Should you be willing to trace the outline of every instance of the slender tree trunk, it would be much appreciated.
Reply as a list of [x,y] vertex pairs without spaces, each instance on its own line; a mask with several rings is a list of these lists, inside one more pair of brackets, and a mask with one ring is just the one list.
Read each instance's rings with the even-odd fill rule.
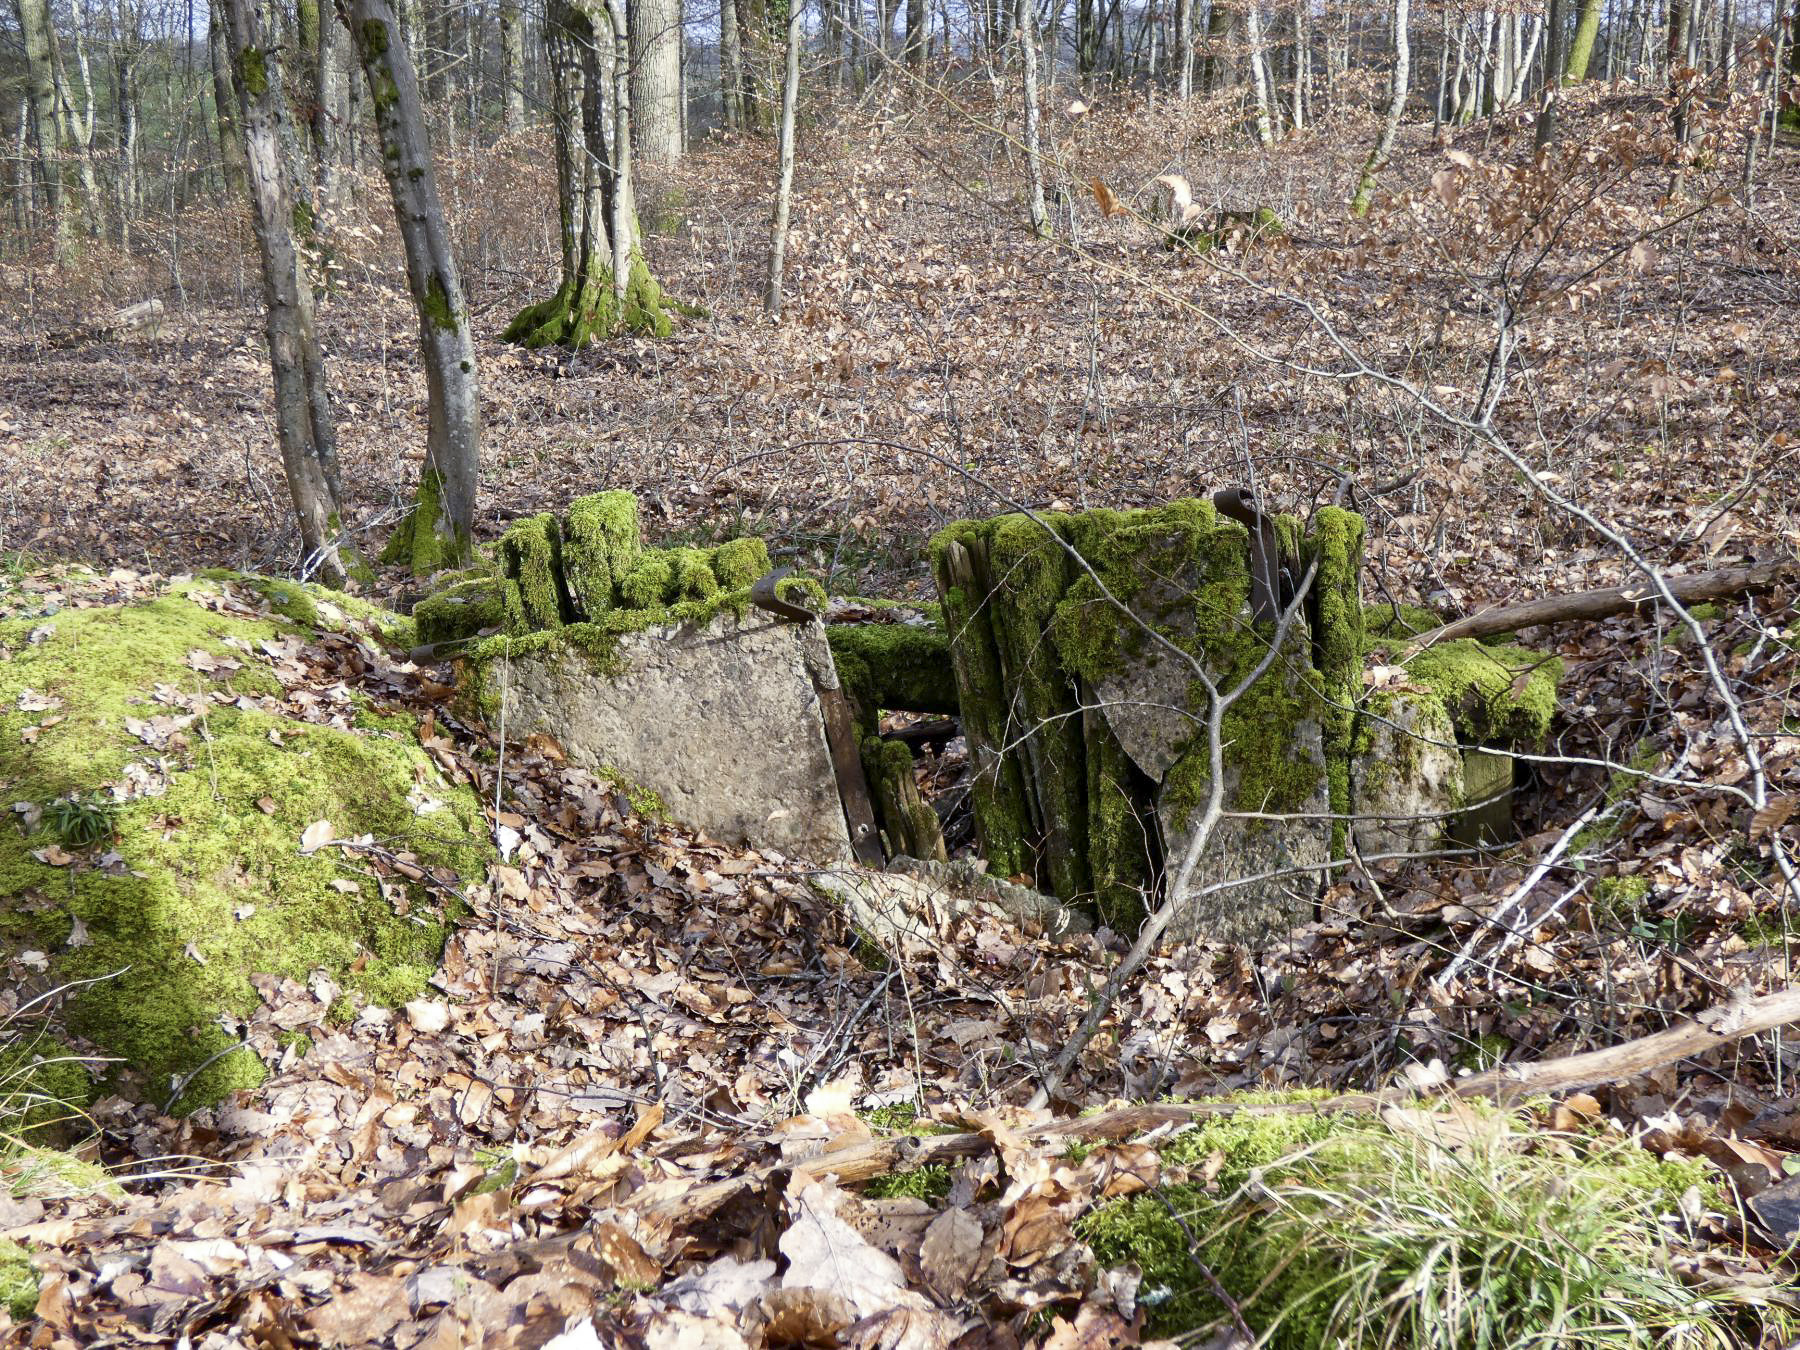
[[1410,78],[1409,0],[1394,0],[1393,17],[1394,56],[1390,102],[1379,137],[1364,166],[1350,208],[1353,215],[1360,217],[1366,214],[1372,199],[1378,174],[1391,152],[1408,94]]
[[512,137],[523,131],[525,125],[523,20],[519,0],[501,0],[498,17],[500,35],[501,75],[503,90],[503,132]]
[[1568,51],[1564,80],[1565,85],[1579,84],[1586,79],[1602,15],[1602,0],[1582,0],[1577,27]]
[[735,0],[720,0],[720,82],[722,123],[728,129],[739,130],[743,123],[742,88],[742,61],[737,22]]
[[27,92],[30,101],[31,123],[58,262],[66,264],[74,258],[74,237],[61,160],[61,124],[58,114],[53,32],[47,0],[16,0],[25,54]]
[[1294,42],[1290,121],[1295,131],[1301,131],[1306,124],[1310,77],[1310,0],[1299,0],[1294,9]]
[[1273,143],[1274,137],[1271,119],[1271,104],[1269,83],[1263,45],[1263,31],[1261,15],[1261,0],[1250,0],[1246,12],[1256,131],[1259,142],[1266,147]]
[[778,183],[771,224],[771,251],[764,310],[772,318],[779,319],[782,307],[786,249],[790,218],[795,154],[795,127],[799,80],[799,53],[803,36],[802,19],[804,7],[799,0],[791,0],[784,58],[784,79],[778,141]]
[[313,291],[292,233],[293,209],[281,127],[287,117],[276,53],[265,41],[255,0],[225,0],[255,225],[262,262],[266,315],[266,335],[275,389],[276,422],[288,484],[295,506],[307,565],[328,585],[341,586],[360,566],[344,535],[339,499],[335,430],[329,403],[324,361],[313,323]]
[[1548,0],[1549,13],[1547,21],[1548,39],[1546,47],[1545,67],[1540,106],[1534,134],[1535,147],[1539,150],[1546,148],[1555,138],[1565,61],[1564,42],[1566,0]]
[[345,174],[345,140],[351,133],[349,85],[350,32],[336,15],[326,12],[320,25],[318,52],[318,106],[313,116],[320,203],[336,210],[347,203],[348,184]]
[[923,70],[926,58],[928,16],[926,0],[905,0],[905,35],[904,60],[915,71]]
[[1021,55],[1021,86],[1023,101],[1023,133],[1028,183],[1028,213],[1032,232],[1041,237],[1049,237],[1050,225],[1045,199],[1044,178],[1040,141],[1040,124],[1036,36],[1032,0],[1016,0],[1014,29]]
[[468,315],[435,176],[416,77],[396,18],[387,0],[347,0],[347,14],[371,98],[384,169],[406,255],[408,284],[418,314],[421,354],[427,377],[428,439],[416,506],[404,529],[410,529],[410,563],[416,576],[464,564],[471,558],[479,472],[480,420],[476,366]]
[[1176,85],[1178,96],[1185,101],[1192,96],[1194,51],[1193,36],[1194,21],[1193,10],[1193,0],[1176,0],[1174,17],[1176,50]]
[[209,52],[212,69],[212,86],[220,152],[222,181],[227,195],[240,200],[247,190],[247,174],[243,142],[238,128],[236,111],[238,100],[234,86],[225,18],[217,0],[213,0],[209,27]]
[[629,76],[633,150],[648,163],[673,163],[682,152],[681,133],[680,84],[681,37],[679,0],[631,0],[629,7]]

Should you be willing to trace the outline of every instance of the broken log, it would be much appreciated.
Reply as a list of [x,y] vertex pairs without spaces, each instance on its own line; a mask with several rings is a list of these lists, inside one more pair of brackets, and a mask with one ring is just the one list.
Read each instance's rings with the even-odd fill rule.
[[[1660,601],[1656,588],[1642,581],[1630,585],[1549,597],[1480,611],[1427,631],[1412,639],[1413,650],[1456,639],[1484,637],[1552,623],[1593,620],[1649,608]],[[1770,589],[1783,580],[1800,580],[1800,562],[1790,558],[1667,578],[1668,590],[1684,605],[1722,599]]]
[[154,338],[167,308],[160,299],[148,299],[116,310],[106,317],[94,320],[78,328],[64,331],[54,336],[53,343],[58,346],[72,346],[87,341],[111,340],[142,330]]

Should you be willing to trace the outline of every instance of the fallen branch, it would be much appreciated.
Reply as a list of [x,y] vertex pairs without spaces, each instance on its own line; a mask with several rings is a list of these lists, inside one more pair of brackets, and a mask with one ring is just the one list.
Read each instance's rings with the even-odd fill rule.
[[[1752,998],[1740,998],[1712,1007],[1671,1028],[1615,1046],[1529,1064],[1504,1066],[1445,1084],[1448,1095],[1506,1102],[1623,1079],[1800,1020],[1800,988]],[[643,1209],[644,1218],[678,1227],[701,1220],[731,1199],[761,1187],[784,1168],[799,1177],[819,1178],[829,1174],[846,1184],[983,1154],[993,1147],[990,1137],[979,1132],[920,1137],[906,1136],[877,1140],[789,1163],[770,1164],[656,1200]],[[1209,1102],[1133,1105],[1087,1117],[1049,1122],[1024,1132],[1034,1142],[1120,1140],[1161,1126],[1223,1116],[1307,1113],[1364,1114],[1415,1100],[1414,1093],[1396,1090],[1275,1103]]]
[[[1411,639],[1414,650],[1459,638],[1489,636],[1552,623],[1593,620],[1653,607],[1660,598],[1653,586],[1642,584],[1554,596],[1481,611],[1439,626]],[[1784,580],[1800,580],[1800,563],[1789,558],[1665,579],[1671,594],[1684,605],[1728,598],[1739,594],[1766,591]]]

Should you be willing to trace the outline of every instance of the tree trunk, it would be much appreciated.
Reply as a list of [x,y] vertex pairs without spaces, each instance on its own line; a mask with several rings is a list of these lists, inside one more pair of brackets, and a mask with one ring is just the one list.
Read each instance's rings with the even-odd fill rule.
[[1191,97],[1193,90],[1193,0],[1176,0],[1174,19],[1175,28],[1177,77],[1176,86],[1179,97],[1185,100]]
[[1564,42],[1566,0],[1548,0],[1547,41],[1541,102],[1534,135],[1536,149],[1543,150],[1555,139],[1565,59]]
[[510,137],[524,130],[525,120],[523,42],[522,14],[518,0],[501,0],[498,17],[500,34],[503,117],[503,132]]
[[633,128],[632,149],[648,163],[674,163],[682,153],[680,93],[681,30],[679,0],[630,0],[629,11],[629,98]]
[[1021,55],[1021,82],[1023,102],[1023,133],[1028,183],[1028,216],[1033,233],[1041,237],[1049,237],[1050,227],[1045,200],[1043,168],[1040,141],[1037,65],[1037,45],[1032,0],[1016,0],[1014,28]]
[[352,134],[349,91],[350,34],[344,23],[328,11],[320,24],[318,55],[318,105],[314,114],[314,131],[317,162],[319,196],[322,204],[335,209],[346,204],[349,187],[345,174],[345,139]]
[[54,39],[47,0],[16,0],[24,47],[27,89],[30,102],[32,128],[59,265],[73,260],[74,238],[61,164],[61,127],[58,113],[54,58]]
[[1271,119],[1271,101],[1269,83],[1263,45],[1263,32],[1261,14],[1261,0],[1250,0],[1246,12],[1250,62],[1255,113],[1255,124],[1258,141],[1266,147],[1273,143],[1274,137]]
[[804,8],[799,0],[791,0],[784,61],[784,81],[778,145],[778,184],[771,225],[771,254],[764,312],[778,320],[781,312],[786,247],[790,216],[795,152],[794,146],[799,77],[799,50],[803,39],[802,20]]
[[348,17],[370,93],[385,173],[406,255],[408,284],[419,318],[420,349],[428,381],[428,440],[415,508],[401,530],[410,534],[409,561],[416,576],[464,564],[471,558],[479,471],[480,419],[477,376],[468,313],[437,188],[416,78],[396,19],[387,0],[347,0]]
[[1595,41],[1599,30],[1603,0],[1583,0],[1575,33],[1569,48],[1565,68],[1564,85],[1579,84],[1586,79]]
[[1352,214],[1359,217],[1366,214],[1372,199],[1377,177],[1392,149],[1409,90],[1410,75],[1409,0],[1394,0],[1393,23],[1394,59],[1390,102],[1379,137],[1364,166],[1351,205]]
[[343,534],[338,487],[336,445],[322,353],[314,330],[312,282],[305,270],[292,233],[293,208],[281,128],[287,117],[275,52],[264,43],[256,0],[225,0],[255,228],[262,262],[266,315],[265,331],[274,383],[277,428],[288,485],[295,505],[306,561],[303,572],[315,572],[327,585],[340,586],[361,567]]
[[742,85],[742,59],[734,0],[720,0],[720,72],[721,116],[724,127],[733,130],[740,129],[743,123]]
[[926,29],[928,22],[926,0],[905,0],[905,37],[904,60],[915,71],[924,69],[927,41]]
[[237,123],[236,109],[238,101],[234,86],[225,20],[218,1],[214,0],[209,25],[209,47],[216,122],[220,146],[221,174],[225,191],[229,197],[240,200],[247,191],[247,173],[244,149]]

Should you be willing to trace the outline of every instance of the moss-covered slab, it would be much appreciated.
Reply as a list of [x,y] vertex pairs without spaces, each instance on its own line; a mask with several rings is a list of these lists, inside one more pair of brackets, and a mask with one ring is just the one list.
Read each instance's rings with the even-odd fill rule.
[[1365,699],[1360,715],[1364,731],[1351,767],[1351,796],[1355,807],[1350,831],[1363,858],[1427,851],[1440,843],[1464,801],[1463,753],[1458,749],[1455,732],[1441,700],[1427,692],[1381,691]]
[[351,701],[332,725],[303,720],[284,686],[306,680],[301,654],[317,631],[289,616],[368,625],[308,589],[277,606],[256,581],[200,580],[176,585],[139,603],[66,611],[52,617],[0,624],[0,791],[14,810],[0,829],[0,971],[42,989],[75,984],[56,1006],[61,1032],[118,1059],[109,1088],[191,1110],[262,1079],[262,1062],[239,1044],[244,1020],[260,1003],[251,977],[326,972],[355,996],[391,1005],[416,997],[435,967],[454,907],[447,890],[376,875],[377,864],[357,848],[303,848],[302,838],[370,839],[450,879],[479,879],[489,856],[485,824],[473,793],[446,780],[407,722]]
[[475,648],[471,674],[494,726],[504,725],[509,740],[540,733],[552,736],[575,762],[604,775],[622,777],[657,795],[672,817],[721,839],[747,843],[823,863],[848,857],[849,838],[826,740],[813,666],[831,659],[814,627],[781,622],[749,606],[745,592],[653,611],[610,610],[601,619],[517,638],[495,638]]

